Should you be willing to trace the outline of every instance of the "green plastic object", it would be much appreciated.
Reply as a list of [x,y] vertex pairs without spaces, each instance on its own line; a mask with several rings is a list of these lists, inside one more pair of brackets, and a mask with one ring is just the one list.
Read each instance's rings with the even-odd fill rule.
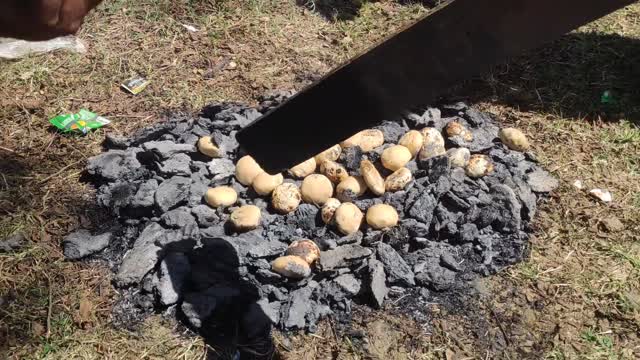
[[68,114],[60,115],[50,119],[50,123],[64,133],[76,133],[87,134],[89,131],[100,128],[110,123],[109,120],[85,109],[81,109],[77,114]]
[[601,97],[601,103],[604,104],[610,104],[614,102],[614,100],[612,92],[609,90],[605,90],[607,91],[604,91]]

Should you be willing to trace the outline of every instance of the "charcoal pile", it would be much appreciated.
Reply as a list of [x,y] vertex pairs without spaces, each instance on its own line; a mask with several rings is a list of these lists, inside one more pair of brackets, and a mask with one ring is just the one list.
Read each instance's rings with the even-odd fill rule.
[[258,331],[259,320],[285,330],[303,329],[313,331],[319,319],[329,316],[347,320],[353,303],[384,309],[390,297],[417,289],[422,296],[462,289],[479,276],[486,276],[523,259],[527,250],[529,225],[534,216],[538,199],[556,187],[558,182],[537,164],[525,136],[516,129],[500,129],[491,116],[460,103],[413,113],[362,132],[282,174],[268,175],[238,147],[235,133],[284,99],[284,94],[265,98],[257,109],[229,103],[211,105],[199,116],[177,116],[136,133],[131,138],[107,137],[106,152],[89,160],[87,171],[97,190],[96,200],[116,217],[118,223],[109,231],[94,235],[83,229],[66,237],[63,244],[65,255],[71,259],[98,258],[109,260],[114,272],[114,283],[130,301],[131,311],[171,311],[193,329],[216,332],[231,318],[247,331]]

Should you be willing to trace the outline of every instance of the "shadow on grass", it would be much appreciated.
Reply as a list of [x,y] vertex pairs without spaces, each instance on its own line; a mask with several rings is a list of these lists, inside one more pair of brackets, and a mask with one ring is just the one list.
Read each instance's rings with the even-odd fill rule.
[[259,289],[243,278],[241,272],[247,272],[240,264],[241,258],[232,244],[224,237],[206,237],[201,240],[203,246],[194,248],[187,253],[189,271],[185,272],[184,266],[174,266],[171,261],[166,262],[169,277],[175,289],[179,289],[180,299],[177,316],[180,321],[202,336],[211,349],[208,353],[208,359],[251,360],[273,359],[275,349],[271,336],[272,322],[256,302],[261,298]]
[[481,79],[472,80],[448,92],[447,101],[463,100],[496,102],[522,110],[563,115],[564,118],[587,119],[591,120],[599,118],[608,121],[628,120],[636,124],[640,124],[640,40],[612,34],[580,33],[571,33],[551,44],[522,56],[507,64],[494,67],[492,72]]
[[[360,10],[368,0],[295,0],[299,7],[300,6],[319,13],[328,20],[337,21],[346,21],[351,20],[359,16]],[[434,7],[442,3],[446,2],[446,0],[400,0],[397,2],[404,5],[407,4],[411,4],[420,3],[429,8]]]
[[26,160],[11,153],[0,150],[0,220],[6,216],[9,217],[15,212],[15,209],[31,202],[32,200],[28,194],[24,193],[21,189],[26,177],[28,177],[32,171],[31,165]]
[[[606,34],[591,32],[573,33],[566,35],[551,44],[533,50],[502,65],[496,66],[488,73],[448,91],[444,100],[490,101],[530,111],[558,114],[568,118],[602,119],[608,121],[627,120],[640,125],[640,40],[615,34]],[[297,0],[299,5],[314,9],[330,20],[349,20],[359,16],[360,9],[365,2],[361,0],[348,1],[332,0]],[[425,7],[432,7],[442,2],[437,0],[422,0]],[[398,1],[403,4],[412,1]],[[429,46],[421,44],[413,46]]]

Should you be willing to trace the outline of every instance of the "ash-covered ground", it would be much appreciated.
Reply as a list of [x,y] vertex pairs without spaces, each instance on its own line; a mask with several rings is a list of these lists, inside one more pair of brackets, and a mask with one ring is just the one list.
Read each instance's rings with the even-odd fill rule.
[[[378,162],[383,149],[396,142],[409,130],[433,127],[442,130],[451,120],[461,123],[473,132],[473,141],[466,143],[459,138],[448,138],[447,148],[465,146],[474,154],[486,154],[493,162],[494,172],[481,178],[468,178],[463,168],[453,168],[446,155],[407,164],[415,179],[403,190],[376,196],[369,192],[352,202],[364,212],[374,204],[385,203],[396,208],[400,219],[398,226],[385,230],[375,230],[364,224],[357,233],[345,236],[322,221],[319,206],[303,203],[292,213],[283,216],[273,210],[268,197],[261,197],[234,179],[235,161],[243,155],[235,139],[235,133],[285,98],[285,93],[264,98],[258,109],[235,104],[214,104],[195,117],[178,115],[126,138],[108,137],[105,143],[107,151],[89,161],[87,171],[91,182],[97,189],[97,201],[114,215],[116,225],[107,233],[93,234],[84,230],[69,235],[63,243],[65,254],[69,259],[99,258],[108,260],[114,271],[114,284],[123,293],[123,300],[115,312],[121,324],[131,323],[142,314],[159,311],[174,314],[188,326],[207,336],[242,332],[248,339],[268,335],[271,324],[283,330],[304,329],[313,331],[319,319],[330,316],[340,320],[348,319],[353,302],[383,309],[389,296],[398,297],[405,293],[424,298],[425,302],[444,293],[462,291],[478,276],[486,276],[523,259],[527,251],[529,224],[535,215],[537,199],[557,187],[557,181],[537,165],[534,155],[510,150],[497,137],[499,129],[491,116],[460,103],[408,114],[402,120],[385,122],[378,127],[384,134],[386,144],[366,154],[356,147],[343,150],[339,161],[353,175],[358,175],[362,158]],[[261,227],[245,233],[235,233],[227,224],[230,213],[237,207],[213,209],[202,198],[209,187],[231,185],[239,194],[238,206],[249,204],[258,206],[262,212]],[[312,239],[323,251],[310,277],[300,280],[288,279],[271,270],[271,261],[284,254],[289,244],[298,239]],[[197,152],[196,145],[201,136],[212,136],[225,155],[213,160]],[[300,185],[300,181],[285,177],[285,181]]]

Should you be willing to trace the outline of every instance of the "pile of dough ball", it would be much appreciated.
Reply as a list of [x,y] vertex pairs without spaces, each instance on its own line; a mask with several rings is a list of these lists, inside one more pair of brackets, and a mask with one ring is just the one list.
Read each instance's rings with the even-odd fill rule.
[[[350,174],[344,166],[338,162],[343,149],[358,146],[365,153],[370,152],[384,144],[384,133],[376,129],[365,130],[305,161],[288,170],[288,176],[302,181],[299,188],[294,182],[286,182],[283,174],[272,175],[265,172],[251,156],[244,156],[236,162],[235,177],[243,185],[252,187],[256,194],[270,198],[273,209],[282,215],[294,212],[302,202],[313,204],[321,208],[321,215],[323,222],[334,227],[345,236],[355,233],[365,224],[374,229],[383,230],[395,227],[400,220],[397,210],[388,204],[372,205],[365,213],[352,202],[368,192],[377,196],[406,189],[413,179],[413,174],[406,165],[413,159],[423,161],[433,157],[447,155],[452,166],[464,168],[468,177],[477,178],[491,174],[495,168],[489,157],[483,154],[472,154],[468,148],[461,147],[445,149],[445,136],[451,138],[456,137],[467,143],[473,141],[473,133],[459,122],[451,121],[442,132],[435,128],[408,131],[399,139],[398,144],[391,144],[382,151],[379,165],[364,158],[360,164],[359,173]],[[312,266],[320,256],[320,251],[313,240],[302,240],[292,243],[285,255],[272,262],[272,270],[291,279],[300,279],[310,276]],[[235,209],[230,216],[230,225],[238,232],[249,231],[261,226],[261,209],[253,205],[246,205]],[[220,186],[207,190],[205,197],[206,203],[213,207],[232,207],[238,202],[238,195],[232,187]],[[506,146],[517,151],[527,151],[530,143],[521,131],[511,128],[500,129],[499,137]],[[198,143],[198,149],[202,154],[212,157],[221,157],[221,152],[211,137],[202,137]]]

